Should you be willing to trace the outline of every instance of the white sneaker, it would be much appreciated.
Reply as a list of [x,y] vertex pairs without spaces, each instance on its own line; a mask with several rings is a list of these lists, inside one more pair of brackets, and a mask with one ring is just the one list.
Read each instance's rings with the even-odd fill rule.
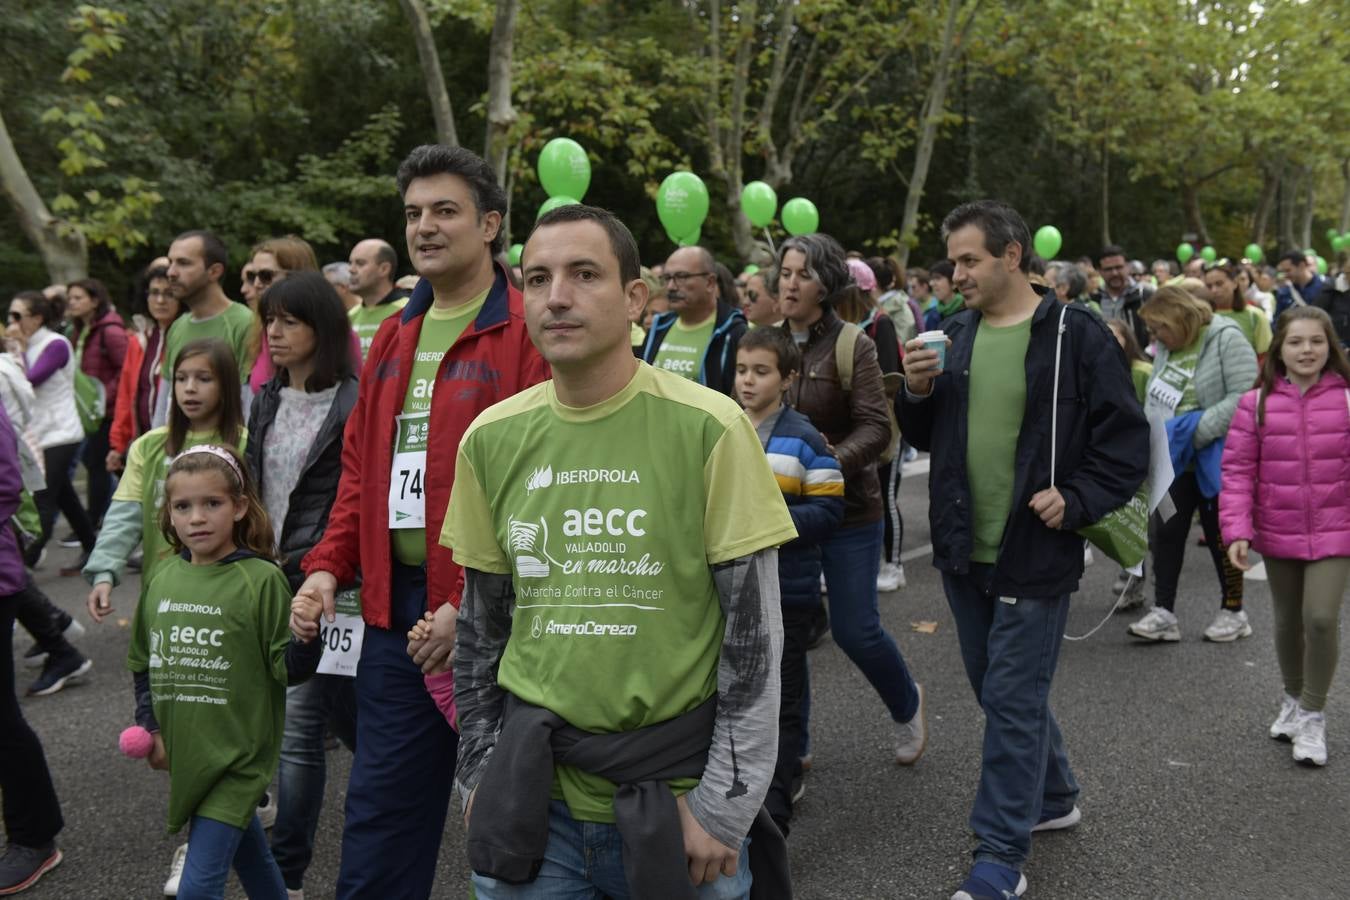
[[1215,642],[1231,642],[1241,638],[1251,636],[1252,630],[1245,611],[1233,611],[1226,609],[1221,609],[1215,619],[1204,631],[1204,639]]
[[261,802],[257,806],[256,812],[264,830],[272,828],[275,823],[277,816],[277,807],[273,795],[269,792],[265,792]]
[[1128,627],[1129,634],[1148,640],[1166,642],[1176,642],[1181,640],[1180,632],[1176,616],[1171,612],[1160,607],[1154,607],[1142,618]]
[[919,701],[915,714],[908,722],[896,723],[896,743],[895,752],[896,762],[901,765],[912,765],[918,761],[925,751],[927,737],[925,692],[922,685],[916,684]]
[[1069,812],[1061,816],[1041,821],[1031,829],[1032,834],[1066,829],[1071,828],[1079,824],[1082,818],[1081,810],[1075,805]]
[[1283,694],[1279,715],[1269,728],[1269,734],[1271,738],[1283,741],[1292,741],[1297,733],[1297,726],[1299,707],[1299,699]]
[[1094,557],[1091,546],[1085,542],[1084,545],[1084,567],[1094,565]]
[[1297,762],[1319,766],[1325,766],[1327,761],[1325,734],[1325,715],[1321,712],[1310,712],[1300,708],[1298,713],[1297,732],[1293,740],[1292,758]]
[[881,562],[877,579],[877,589],[879,593],[886,593],[898,590],[902,581],[902,571],[899,566],[893,563]]
[[303,889],[291,889],[287,888],[287,900],[304,900],[304,894]]
[[181,877],[183,873],[189,844],[183,844],[176,848],[171,863],[169,876],[163,887],[163,896],[177,897]]
[[[1018,884],[1012,894],[1003,893],[1006,900],[1014,900],[1023,896],[1028,887],[1028,882],[1025,875],[1020,875]],[[967,891],[963,890],[959,890],[952,895],[951,900],[983,900],[983,898],[976,898]]]

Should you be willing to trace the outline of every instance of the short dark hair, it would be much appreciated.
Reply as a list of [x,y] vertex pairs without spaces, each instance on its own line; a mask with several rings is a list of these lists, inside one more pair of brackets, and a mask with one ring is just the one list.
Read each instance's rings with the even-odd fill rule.
[[872,271],[877,283],[877,289],[883,293],[895,286],[896,274],[893,263],[880,257],[870,257],[863,260]]
[[1029,272],[1032,251],[1030,231],[1023,218],[1013,207],[998,200],[985,199],[962,204],[948,214],[942,224],[942,239],[944,244],[953,232],[967,226],[975,226],[983,233],[985,250],[995,256],[1002,256],[1010,243],[1017,243],[1021,249],[1019,268],[1024,274]]
[[569,204],[550,211],[537,220],[531,232],[530,237],[543,227],[574,222],[590,221],[599,225],[607,234],[611,248],[618,262],[621,283],[625,285],[641,278],[641,262],[636,242],[629,230],[620,219],[608,210],[583,204]]
[[739,307],[739,297],[736,286],[736,278],[728,267],[714,259],[713,266],[713,271],[716,276],[718,287],[718,298],[719,302],[735,307]]
[[1125,249],[1117,245],[1111,244],[1103,247],[1099,252],[1097,258],[1096,263],[1099,267],[1106,258],[1114,256],[1119,256],[1126,260],[1128,267],[1128,255]]
[[950,262],[944,260],[936,262],[929,266],[928,273],[931,277],[939,277],[944,278],[950,281],[954,278],[954,265]]
[[777,360],[777,366],[781,376],[785,379],[801,369],[801,353],[795,342],[784,328],[772,327],[762,327],[749,330],[742,336],[738,344],[737,351],[757,349],[766,349],[775,353]]
[[828,303],[837,294],[852,284],[852,277],[848,270],[845,251],[836,239],[822,231],[787,238],[779,245],[775,260],[769,274],[768,285],[772,293],[778,295],[778,283],[786,253],[794,250],[805,256],[806,268],[820,284],[823,290],[822,304]]
[[1278,258],[1277,263],[1287,261],[1293,264],[1302,266],[1307,264],[1307,259],[1304,251],[1291,251],[1283,254]]
[[13,299],[25,303],[30,314],[37,316],[41,321],[41,325],[55,331],[62,318],[64,310],[64,305],[58,298],[48,298],[43,292],[35,290],[24,290],[15,294]]
[[112,305],[108,290],[100,280],[92,278],[86,278],[70,282],[67,286],[67,299],[71,288],[79,288],[85,291],[94,302],[95,308],[91,317],[91,322],[96,321],[106,315],[111,310]]
[[[507,199],[494,171],[483,159],[467,149],[436,144],[425,144],[414,148],[397,168],[396,180],[400,196],[405,195],[410,184],[414,179],[444,174],[454,175],[464,179],[470,187],[480,219],[485,212],[496,211],[504,220],[507,210]],[[490,246],[493,256],[504,248],[504,228],[500,228]]]
[[201,242],[203,253],[203,257],[206,267],[218,264],[224,267],[228,267],[228,254],[226,246],[220,238],[213,233],[206,230],[197,229],[183,232],[173,239],[177,242],[196,237]]
[[388,242],[379,239],[376,243],[375,262],[378,264],[382,263],[387,264],[391,267],[390,277],[392,281],[397,274],[398,266],[398,257],[396,252]]
[[[309,326],[315,333],[314,366],[303,388],[310,392],[324,390],[346,379],[351,372],[350,347],[350,322],[340,297],[324,275],[316,272],[305,271],[292,274],[270,286],[259,299],[259,315],[264,322],[284,312]],[[275,377],[284,385],[289,385],[288,374],[285,370],[278,370]]]

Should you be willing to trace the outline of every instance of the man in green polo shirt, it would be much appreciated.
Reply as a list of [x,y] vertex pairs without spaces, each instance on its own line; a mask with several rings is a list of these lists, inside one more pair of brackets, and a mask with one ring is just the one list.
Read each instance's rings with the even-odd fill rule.
[[352,249],[349,260],[351,290],[361,298],[361,303],[348,311],[352,329],[358,336],[363,362],[367,355],[380,325],[390,316],[405,308],[410,293],[394,285],[397,269],[398,257],[391,245],[380,239],[372,238],[360,241]]
[[667,260],[662,277],[671,309],[655,318],[641,354],[644,360],[656,367],[730,395],[734,389],[735,357],[740,338],[747,329],[746,317],[738,306],[719,296],[715,260],[710,252],[700,246],[678,248]]

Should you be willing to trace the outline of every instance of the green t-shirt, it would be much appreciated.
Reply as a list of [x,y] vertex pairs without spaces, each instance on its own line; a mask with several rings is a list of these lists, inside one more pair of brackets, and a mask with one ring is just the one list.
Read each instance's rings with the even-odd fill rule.
[[1216,313],[1235,322],[1258,354],[1263,354],[1268,351],[1273,339],[1273,335],[1269,321],[1254,308],[1249,306],[1240,311],[1228,310],[1217,310]]
[[[686,714],[715,693],[725,620],[710,567],[791,540],[796,532],[753,426],[733,400],[641,363],[632,381],[612,398],[589,408],[568,408],[558,403],[552,382],[544,382],[488,409],[468,428],[459,450],[456,476],[441,539],[462,566],[513,576],[516,598],[512,631],[496,677],[501,687],[526,702],[548,708],[578,728],[604,733],[628,731]],[[612,822],[614,784],[571,767],[556,768],[554,792],[580,821]],[[681,794],[697,780],[679,780],[670,786]]]
[[1152,364],[1140,360],[1136,360],[1131,363],[1131,375],[1138,399],[1141,405],[1145,403],[1147,392],[1147,387],[1153,373],[1153,368]]
[[429,308],[423,317],[411,375],[396,433],[394,470],[391,474],[391,538],[394,557],[404,565],[419,566],[426,562],[426,536],[424,527],[397,527],[403,522],[424,521],[425,480],[429,475],[425,462],[431,403],[436,378],[443,360],[451,347],[467,329],[484,304],[488,291],[480,296],[452,309]]
[[362,361],[366,359],[380,325],[393,314],[400,312],[407,304],[409,298],[404,297],[374,306],[358,305],[347,311],[352,329],[358,335]]
[[277,766],[284,724],[291,590],[279,566],[255,557],[197,567],[176,555],[159,565],[141,599],[130,641],[127,664],[132,672],[149,672],[153,708],[167,752],[170,776],[168,829],[175,833],[195,814],[242,829],[249,824]]
[[165,349],[161,374],[166,382],[172,383],[173,366],[182,347],[191,341],[204,338],[218,338],[225,341],[231,348],[240,369],[241,383],[248,383],[257,349],[255,342],[258,327],[255,315],[246,305],[232,302],[223,312],[204,320],[196,320],[189,314],[183,315],[173,322],[165,336]]
[[[171,548],[160,527],[160,512],[163,506],[165,481],[172,458],[164,451],[169,435],[169,426],[161,426],[147,432],[135,440],[128,450],[126,465],[112,500],[140,502],[143,522],[141,540],[143,551],[142,594],[146,588],[160,562],[171,554]],[[182,449],[201,444],[224,445],[224,441],[218,432],[189,432],[185,436]],[[246,447],[247,431],[241,428],[240,442],[234,449],[242,455]]]
[[716,317],[715,313],[704,321],[692,326],[687,326],[678,318],[666,334],[652,364],[657,368],[698,382],[703,357],[713,334]]
[[979,324],[970,365],[968,419],[967,476],[971,494],[973,530],[972,562],[995,563],[1013,502],[1016,447],[1026,408],[1025,360],[1030,337],[1032,317],[1024,321],[1007,327],[995,327],[982,320]]
[[1193,380],[1207,326],[1191,345],[1181,350],[1169,352],[1165,365],[1160,370],[1155,364],[1153,378],[1149,387],[1150,398],[1148,402],[1162,411],[1165,418],[1194,411],[1200,409]]

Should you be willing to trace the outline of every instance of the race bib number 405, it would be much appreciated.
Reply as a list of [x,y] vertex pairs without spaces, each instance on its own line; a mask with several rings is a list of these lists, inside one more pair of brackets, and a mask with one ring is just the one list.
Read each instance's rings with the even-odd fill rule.
[[388,525],[389,529],[425,529],[425,490],[429,413],[401,414],[397,419],[397,435],[391,470],[388,500],[389,518]]
[[317,673],[355,677],[364,637],[365,624],[361,615],[359,590],[340,591],[335,598],[336,615],[332,623],[321,617],[319,639],[323,644],[323,653],[317,669]]

